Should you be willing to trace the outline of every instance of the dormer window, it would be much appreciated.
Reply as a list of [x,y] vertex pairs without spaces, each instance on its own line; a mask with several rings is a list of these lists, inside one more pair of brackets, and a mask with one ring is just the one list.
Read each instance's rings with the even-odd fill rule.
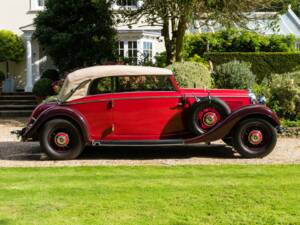
[[45,1],[47,0],[31,0],[30,10],[32,11],[36,11],[43,10],[45,6]]
[[117,3],[118,6],[129,7],[136,7],[137,5],[137,0],[118,0]]

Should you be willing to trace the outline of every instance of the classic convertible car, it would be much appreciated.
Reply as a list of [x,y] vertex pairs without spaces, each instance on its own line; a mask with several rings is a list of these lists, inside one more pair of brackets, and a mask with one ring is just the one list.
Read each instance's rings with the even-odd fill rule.
[[280,122],[277,116],[261,102],[257,100],[254,94],[247,90],[220,90],[198,89],[185,89],[178,86],[171,70],[161,68],[130,66],[96,66],[76,71],[68,75],[56,102],[50,102],[39,105],[33,112],[26,128],[18,132],[23,141],[40,141],[41,146],[50,158],[57,160],[73,159],[79,156],[86,146],[107,146],[132,145],[136,146],[155,145],[187,145],[201,143],[209,143],[221,139],[227,144],[231,146],[244,157],[248,158],[263,157],[267,155],[274,149],[277,139],[277,133],[280,129]]

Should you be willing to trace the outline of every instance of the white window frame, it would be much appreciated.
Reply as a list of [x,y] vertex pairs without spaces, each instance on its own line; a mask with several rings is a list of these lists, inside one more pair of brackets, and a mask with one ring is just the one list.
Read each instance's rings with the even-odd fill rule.
[[45,4],[45,1],[47,0],[31,0],[30,3],[30,10],[33,11],[40,11],[45,9],[45,5],[44,5],[40,5],[41,1],[42,2]]
[[126,57],[125,52],[125,42],[123,41],[118,41],[118,56],[120,60],[122,60]]
[[145,59],[145,61],[153,61],[153,43],[150,41],[144,41],[143,44],[143,55]]
[[[138,64],[138,41],[134,40],[135,41],[128,41],[128,58],[132,63],[133,64]],[[136,46],[136,47],[134,46],[135,44]]]

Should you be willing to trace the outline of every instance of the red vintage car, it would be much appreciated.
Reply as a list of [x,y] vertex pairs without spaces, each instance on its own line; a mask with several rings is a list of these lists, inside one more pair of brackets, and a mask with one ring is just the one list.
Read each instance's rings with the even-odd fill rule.
[[277,134],[280,130],[280,121],[274,112],[256,99],[255,95],[247,90],[221,90],[199,89],[185,89],[178,86],[171,70],[161,68],[130,66],[97,66],[76,71],[68,75],[56,102],[50,102],[39,105],[33,112],[26,128],[18,132],[23,141],[40,141],[41,146],[50,158],[57,160],[73,159],[79,156],[86,146],[107,146],[132,145],[136,146],[155,145],[185,145],[201,143],[209,143],[221,139],[227,144],[231,146],[244,157],[250,158],[267,156],[274,148],[277,140]]

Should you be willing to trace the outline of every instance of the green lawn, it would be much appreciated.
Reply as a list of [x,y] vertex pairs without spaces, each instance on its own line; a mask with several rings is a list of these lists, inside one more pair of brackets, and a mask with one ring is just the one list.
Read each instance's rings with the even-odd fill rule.
[[164,224],[176,225],[183,224],[282,224],[300,224],[300,166],[203,166],[159,167],[90,167],[68,168],[0,169],[0,224],[36,224],[40,225],[45,224],[53,225],[64,224],[115,224],[119,225]]

